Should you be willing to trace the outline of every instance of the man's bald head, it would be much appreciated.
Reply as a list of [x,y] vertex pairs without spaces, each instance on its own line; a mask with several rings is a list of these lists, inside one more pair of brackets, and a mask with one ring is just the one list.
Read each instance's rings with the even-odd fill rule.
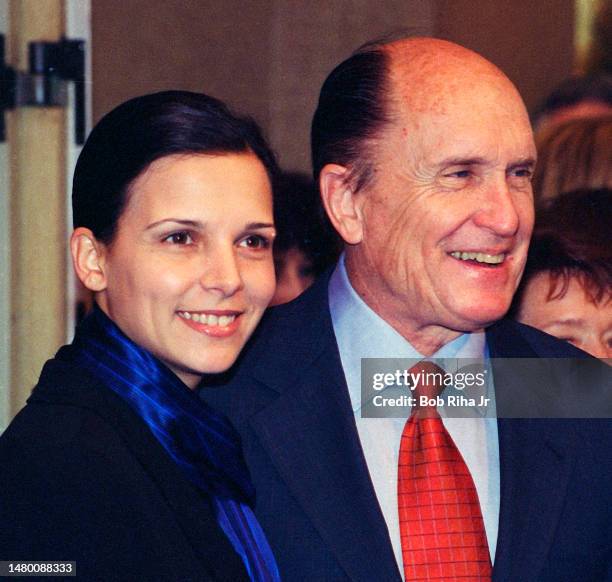
[[519,109],[524,109],[521,97],[512,83],[500,69],[477,53],[451,42],[433,38],[407,38],[390,43],[380,48],[386,56],[387,61],[386,110],[390,116],[399,110],[417,115],[421,113],[429,114],[444,113],[467,99],[474,100],[473,106],[478,106],[490,93],[495,99],[499,96],[515,101]]
[[459,66],[469,70],[473,70],[487,74],[506,76],[495,65],[477,53],[471,50],[452,42],[441,39],[422,37],[400,39],[384,44],[371,46],[386,53],[392,60],[393,67],[409,75],[415,75],[423,79],[433,76],[444,69]]
[[352,186],[356,192],[369,183],[373,176],[373,149],[382,131],[394,119],[396,112],[431,113],[440,112],[453,105],[454,99],[485,98],[481,88],[486,87],[491,98],[503,94],[512,96],[527,115],[517,90],[501,70],[478,54],[452,42],[432,38],[417,37],[402,39],[386,43],[372,43],[365,45],[332,71],[323,85],[312,125],[311,138],[313,170],[317,181],[321,170],[329,162],[349,167]]

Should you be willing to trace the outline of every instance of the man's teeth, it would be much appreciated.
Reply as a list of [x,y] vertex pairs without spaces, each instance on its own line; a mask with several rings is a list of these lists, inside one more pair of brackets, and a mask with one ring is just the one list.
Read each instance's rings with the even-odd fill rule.
[[474,260],[481,263],[494,264],[498,264],[502,263],[505,257],[504,253],[495,255],[485,254],[487,253],[471,252],[465,252],[455,251],[450,253],[451,256],[457,259],[464,260]]
[[235,319],[237,315],[226,315],[218,316],[213,314],[195,313],[183,311],[179,311],[178,314],[182,318],[211,326],[216,326],[225,327],[231,324]]

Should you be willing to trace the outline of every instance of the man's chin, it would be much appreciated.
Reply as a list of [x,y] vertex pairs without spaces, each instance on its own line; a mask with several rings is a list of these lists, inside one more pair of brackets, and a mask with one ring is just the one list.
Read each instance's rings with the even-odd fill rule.
[[509,304],[505,303],[503,305],[489,306],[484,305],[478,306],[473,306],[458,313],[457,320],[458,324],[454,329],[466,333],[470,333],[482,331],[504,317],[509,308]]

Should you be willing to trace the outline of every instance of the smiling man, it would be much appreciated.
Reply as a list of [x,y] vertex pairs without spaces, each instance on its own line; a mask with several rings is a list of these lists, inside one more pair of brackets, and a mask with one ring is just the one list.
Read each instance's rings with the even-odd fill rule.
[[[312,128],[313,163],[327,215],[345,242],[345,253],[334,271],[293,303],[270,310],[227,385],[202,391],[203,398],[225,410],[241,433],[246,457],[257,488],[257,514],[275,552],[283,580],[547,580],[604,580],[610,573],[610,491],[609,424],[539,419],[453,418],[366,418],[361,412],[361,358],[408,358],[581,357],[581,351],[524,326],[503,320],[524,268],[533,222],[532,175],[536,154],[526,109],[515,87],[499,69],[472,51],[443,40],[415,38],[365,46],[333,70],[323,85]],[[510,387],[503,376],[494,375],[493,386],[498,403]],[[589,464],[591,458],[601,458],[600,466]]]
[[479,331],[502,317],[507,310],[523,269],[533,222],[533,205],[530,181],[536,154],[527,112],[514,86],[497,68],[474,53],[450,43],[420,39],[391,44],[384,52],[389,62],[385,116],[369,146],[370,179],[362,188],[355,189],[354,163],[336,163],[330,157],[319,173],[323,200],[333,224],[347,242],[346,267],[351,285],[364,302],[423,354],[430,355],[462,333]]

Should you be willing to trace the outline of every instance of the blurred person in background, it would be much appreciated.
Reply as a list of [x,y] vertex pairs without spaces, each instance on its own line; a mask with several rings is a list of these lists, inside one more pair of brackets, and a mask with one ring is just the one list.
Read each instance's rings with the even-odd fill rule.
[[533,120],[536,131],[536,137],[540,133],[548,130],[553,126],[573,119],[593,117],[612,113],[612,73],[595,73],[590,75],[572,77],[562,82],[542,103],[533,116]]
[[280,175],[275,192],[275,220],[277,235],[274,245],[274,258],[277,282],[276,292],[270,305],[277,305],[289,302],[301,294],[328,268],[335,265],[341,251],[340,239],[331,226],[321,207],[318,190],[313,180],[305,174],[296,172],[287,172]]
[[538,152],[538,161],[533,180],[533,188],[536,206],[547,206],[558,194],[580,189],[589,189],[612,188],[612,114],[598,117],[575,119],[553,126],[549,130],[541,132],[536,138],[536,145]]
[[549,207],[541,211],[537,218],[524,275],[514,300],[511,312],[517,320],[565,340],[599,358],[612,358],[612,189],[570,191],[554,199]]

